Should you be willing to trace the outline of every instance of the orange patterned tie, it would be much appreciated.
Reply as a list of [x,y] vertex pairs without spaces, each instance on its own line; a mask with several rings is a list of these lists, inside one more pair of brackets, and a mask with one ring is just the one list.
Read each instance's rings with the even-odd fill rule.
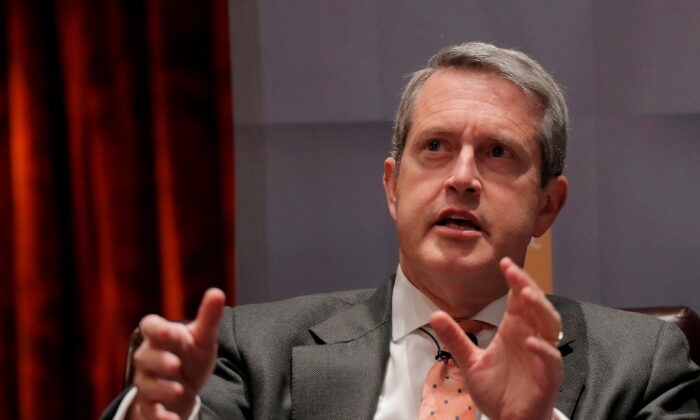
[[[464,384],[463,373],[452,358],[439,358],[428,372],[424,386],[419,415],[419,420],[436,419],[465,420],[471,420],[476,418],[476,408]],[[485,329],[494,327],[488,323],[466,319],[457,321],[466,333],[476,334]]]

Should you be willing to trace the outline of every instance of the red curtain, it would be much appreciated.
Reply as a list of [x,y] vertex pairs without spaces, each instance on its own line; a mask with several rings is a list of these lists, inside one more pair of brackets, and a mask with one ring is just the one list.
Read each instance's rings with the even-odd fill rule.
[[234,302],[233,263],[233,146],[226,0],[200,1],[55,0],[51,1],[6,0],[0,2],[0,303],[0,419],[95,418],[120,391],[127,339],[143,314],[154,312],[178,319],[193,317],[204,289],[215,285],[227,292],[230,305]]

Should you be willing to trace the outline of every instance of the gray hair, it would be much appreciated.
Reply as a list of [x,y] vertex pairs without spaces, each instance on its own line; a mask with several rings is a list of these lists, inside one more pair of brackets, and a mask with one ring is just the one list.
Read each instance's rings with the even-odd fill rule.
[[470,69],[495,73],[519,86],[526,95],[537,100],[543,112],[538,134],[542,157],[541,184],[543,188],[554,177],[562,174],[564,165],[568,135],[568,113],[566,103],[561,91],[551,76],[536,62],[523,53],[515,50],[504,49],[485,43],[470,42],[449,46],[441,50],[429,60],[427,67],[413,73],[402,94],[394,125],[391,154],[399,165],[405,146],[416,99],[421,88],[428,78],[440,68]]

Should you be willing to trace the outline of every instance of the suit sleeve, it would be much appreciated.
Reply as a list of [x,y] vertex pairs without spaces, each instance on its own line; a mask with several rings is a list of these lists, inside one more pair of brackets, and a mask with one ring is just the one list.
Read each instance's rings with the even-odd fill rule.
[[228,307],[220,327],[218,358],[213,373],[200,393],[202,404],[198,419],[205,420],[234,419],[245,419],[252,418],[249,399],[248,373],[236,343],[235,326],[233,320],[233,312]]
[[677,326],[665,321],[657,337],[656,350],[641,406],[641,408],[634,418],[643,419],[700,419],[700,414],[698,397],[700,396],[700,369],[688,358],[688,345],[684,335]]

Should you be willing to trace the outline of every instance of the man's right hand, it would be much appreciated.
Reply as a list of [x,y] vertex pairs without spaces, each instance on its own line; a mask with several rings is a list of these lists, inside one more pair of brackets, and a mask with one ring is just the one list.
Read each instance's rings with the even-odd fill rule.
[[168,321],[157,315],[149,315],[143,318],[140,324],[140,329],[144,339],[140,346],[134,354],[134,385],[139,391],[129,410],[127,420],[155,419],[162,420],[183,420],[188,418],[194,408],[197,395],[214,369],[217,348],[218,328],[222,316],[225,299],[224,293],[218,289],[210,289],[205,293],[199,308],[197,318],[187,325]]

